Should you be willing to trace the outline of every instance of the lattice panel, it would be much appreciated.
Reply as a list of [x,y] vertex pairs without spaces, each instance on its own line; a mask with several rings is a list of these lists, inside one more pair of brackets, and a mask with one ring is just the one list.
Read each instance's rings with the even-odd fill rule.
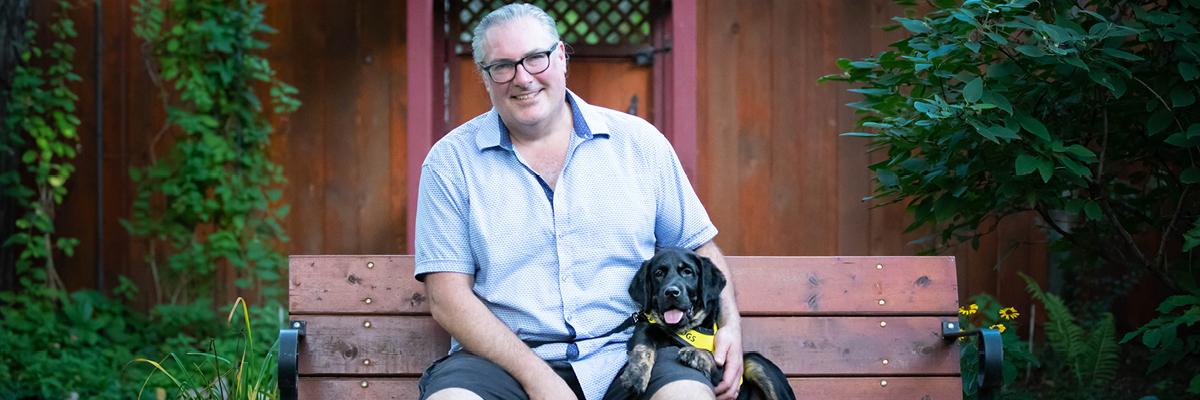
[[[563,41],[583,50],[588,46],[611,47],[632,47],[649,45],[651,40],[651,0],[535,0],[530,2],[546,11],[557,23],[558,31]],[[454,38],[458,54],[469,54],[473,28],[486,13],[514,1],[496,0],[450,0],[451,34]]]

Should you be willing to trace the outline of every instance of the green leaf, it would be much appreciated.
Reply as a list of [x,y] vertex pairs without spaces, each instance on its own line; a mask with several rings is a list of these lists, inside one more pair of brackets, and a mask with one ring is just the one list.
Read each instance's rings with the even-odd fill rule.
[[897,17],[892,19],[899,22],[908,30],[916,34],[921,34],[930,32],[930,27],[923,21]]
[[992,32],[986,32],[985,35],[997,44],[1003,46],[1008,46],[1008,40],[1002,36],[996,33]]
[[871,62],[861,61],[855,61],[848,64],[857,69],[874,69],[879,67],[879,64]]
[[977,77],[965,85],[963,92],[964,100],[970,103],[974,103],[980,100],[983,90],[983,81],[981,77]]
[[1198,69],[1196,65],[1190,63],[1184,62],[1180,62],[1178,65],[1178,70],[1184,81],[1192,81],[1196,79],[1200,74],[1200,69]]
[[1019,71],[1019,67],[1014,62],[1007,60],[987,66],[987,76],[994,79],[1001,79],[1010,76]]
[[981,100],[986,103],[992,104],[1012,115],[1014,111],[1012,105],[1006,97],[998,93],[990,91],[985,91]]
[[1186,169],[1181,173],[1180,178],[1181,182],[1185,184],[1191,184],[1200,183],[1200,167],[1192,166]]
[[913,105],[916,110],[923,113],[927,114],[931,117],[935,117],[938,112],[937,106],[933,104],[921,101],[916,101]]
[[877,178],[881,185],[885,187],[895,187],[899,185],[899,181],[898,177],[895,172],[885,169],[877,169],[876,174]]
[[1078,144],[1073,144],[1065,149],[1066,152],[1074,156],[1082,161],[1089,162],[1094,162],[1098,159],[1094,152],[1086,147]]
[[1041,139],[1048,142],[1051,138],[1047,128],[1042,123],[1032,116],[1024,113],[1018,113],[1016,117],[1021,127]]
[[1112,48],[1102,48],[1101,52],[1109,56],[1120,59],[1124,60],[1133,61],[1143,61],[1143,58],[1135,54]]
[[1022,45],[1015,48],[1018,52],[1030,57],[1041,57],[1047,54],[1037,46],[1026,45]]
[[1099,221],[1102,217],[1102,211],[1098,203],[1090,200],[1085,203],[1084,210],[1085,214],[1089,220],[1094,221]]
[[847,132],[840,134],[840,136],[851,137],[875,137],[879,136],[878,134],[862,132]]
[[1072,174],[1077,177],[1088,179],[1092,175],[1090,170],[1068,157],[1061,157],[1056,159]]
[[1028,175],[1039,168],[1037,167],[1041,164],[1041,160],[1025,153],[1020,153],[1015,162],[1015,171],[1018,176]]
[[1015,130],[1014,130],[1004,126],[994,125],[995,126],[977,127],[977,132],[986,138],[994,142],[1000,142],[996,139],[1020,139]]
[[1200,296],[1192,295],[1175,295],[1163,300],[1157,308],[1157,311],[1161,314],[1166,314],[1182,306],[1196,305],[1200,305]]
[[1173,115],[1170,110],[1162,109],[1151,115],[1146,124],[1147,135],[1154,135],[1166,129],[1173,121]]
[[1089,77],[1093,81],[1110,90],[1113,94],[1115,98],[1120,98],[1125,92],[1126,88],[1123,82],[1115,79],[1109,74],[1105,72],[1097,70],[1089,70]]
[[1044,161],[1038,165],[1038,171],[1041,178],[1044,183],[1048,183],[1048,181],[1052,178],[1053,172],[1053,166],[1052,162],[1048,161]]
[[1195,96],[1193,91],[1190,86],[1186,85],[1175,86],[1170,95],[1172,101],[1173,107],[1180,108],[1189,106],[1195,103]]

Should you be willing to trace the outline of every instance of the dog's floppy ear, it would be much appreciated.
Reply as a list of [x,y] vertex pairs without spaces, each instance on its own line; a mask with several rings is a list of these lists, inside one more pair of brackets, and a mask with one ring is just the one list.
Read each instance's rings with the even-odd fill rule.
[[709,258],[696,254],[700,268],[700,283],[701,291],[700,296],[707,310],[720,310],[720,294],[726,285],[726,279],[722,273]]
[[652,296],[650,287],[649,272],[653,258],[643,262],[633,278],[628,289],[629,294],[632,300],[637,303],[642,311],[648,310],[651,306],[649,303]]

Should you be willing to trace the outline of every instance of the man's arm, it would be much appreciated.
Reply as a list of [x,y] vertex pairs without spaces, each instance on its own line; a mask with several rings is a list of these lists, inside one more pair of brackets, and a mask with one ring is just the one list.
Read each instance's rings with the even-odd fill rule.
[[714,242],[710,241],[694,250],[699,254],[710,259],[726,278],[726,286],[720,294],[721,310],[720,319],[717,324],[719,328],[715,337],[715,347],[714,354],[717,364],[724,366],[724,374],[721,383],[713,389],[718,400],[731,400],[737,397],[738,385],[743,371],[742,360],[741,316],[738,310],[734,293],[734,284],[731,272],[720,250]]
[[453,272],[442,272],[426,274],[425,285],[433,318],[466,349],[497,364],[516,378],[532,399],[574,399],[575,395],[567,384],[540,358],[528,347],[477,298],[472,289],[474,276]]

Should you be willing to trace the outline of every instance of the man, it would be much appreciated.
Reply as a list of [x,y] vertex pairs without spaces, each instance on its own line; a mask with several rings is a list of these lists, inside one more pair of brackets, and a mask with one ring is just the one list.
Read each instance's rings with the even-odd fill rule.
[[[533,5],[513,4],[490,13],[476,26],[472,48],[494,109],[455,129],[433,146],[422,167],[416,222],[416,278],[425,282],[433,316],[453,337],[451,354],[433,364],[421,378],[422,399],[601,399],[638,398],[613,381],[626,361],[626,343],[632,331],[622,324],[637,309],[626,290],[640,263],[652,256],[656,246],[688,247],[710,258],[729,276],[723,257],[712,241],[717,232],[687,180],[671,146],[653,126],[637,117],[589,105],[566,89],[567,57],[551,17]],[[711,398],[734,399],[742,370],[740,321],[730,284],[721,295],[725,312],[716,339],[716,359],[726,368],[722,383],[713,388],[705,376],[676,362],[670,349],[660,352],[645,398],[658,400]]]

